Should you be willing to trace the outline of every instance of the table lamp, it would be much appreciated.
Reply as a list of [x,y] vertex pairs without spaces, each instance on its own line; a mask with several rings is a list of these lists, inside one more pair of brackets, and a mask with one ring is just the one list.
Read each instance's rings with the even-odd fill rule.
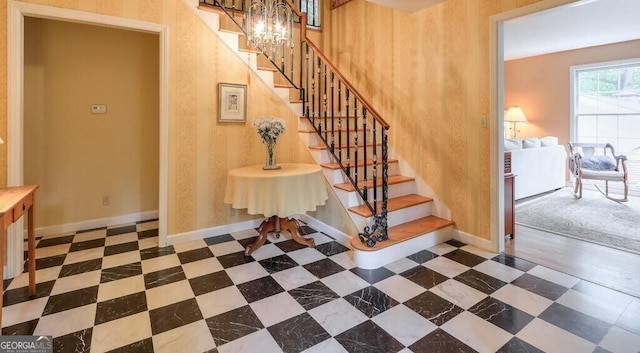
[[505,116],[504,120],[508,122],[511,122],[511,128],[509,128],[513,130],[513,137],[516,137],[517,132],[516,127],[516,123],[523,122],[527,122],[526,116],[521,108],[517,106],[514,106],[509,108]]

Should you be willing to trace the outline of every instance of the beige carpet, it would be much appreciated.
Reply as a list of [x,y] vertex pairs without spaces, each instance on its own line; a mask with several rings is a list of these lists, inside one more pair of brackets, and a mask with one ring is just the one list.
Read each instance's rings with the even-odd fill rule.
[[582,199],[575,198],[570,188],[564,188],[553,193],[516,206],[516,224],[579,239],[607,246],[640,254],[640,200],[633,198],[627,203],[617,203],[606,198],[597,191],[585,191]]

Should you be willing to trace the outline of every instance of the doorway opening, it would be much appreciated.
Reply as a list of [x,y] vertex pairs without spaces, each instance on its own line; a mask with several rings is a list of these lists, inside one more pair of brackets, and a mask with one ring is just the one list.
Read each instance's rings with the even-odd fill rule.
[[[158,72],[159,94],[158,121],[159,134],[158,217],[159,246],[166,246],[167,224],[168,130],[168,67],[167,63],[168,51],[168,29],[163,25],[122,18],[83,12],[14,1],[10,1],[8,5],[8,105],[7,138],[8,142],[7,159],[7,185],[22,185],[24,181],[24,76],[24,31],[25,17],[31,17],[95,25],[157,34],[159,51],[159,68]],[[9,229],[7,240],[7,262],[5,271],[6,277],[14,277],[22,271],[23,251],[22,230],[25,226],[20,222]]]

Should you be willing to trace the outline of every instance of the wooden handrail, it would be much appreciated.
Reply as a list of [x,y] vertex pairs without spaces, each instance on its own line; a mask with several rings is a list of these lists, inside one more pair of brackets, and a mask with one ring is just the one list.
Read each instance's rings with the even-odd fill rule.
[[388,130],[390,126],[377,112],[369,103],[354,87],[330,61],[310,39],[306,36],[307,18],[307,12],[302,12],[295,6],[291,0],[284,0],[301,19],[301,40],[305,41],[317,55],[325,65],[327,65],[336,76],[350,89],[351,93],[355,95],[383,128]]
[[[358,237],[369,246],[373,246],[379,241],[387,240],[388,216],[388,131],[390,126],[355,87],[321,51],[308,36],[307,26],[308,14],[302,11],[294,4],[295,0],[283,0],[278,5],[288,6],[292,13],[298,17],[300,24],[299,51],[293,49],[299,45],[281,45],[277,50],[273,48],[271,56],[261,48],[262,52],[292,86],[300,91],[303,107],[303,113],[324,145],[328,147],[331,155],[337,162],[344,175],[373,216],[373,224],[366,225],[363,231],[358,233]],[[372,152],[372,164],[371,171],[366,165],[369,158],[366,147],[359,153],[358,146],[378,145],[378,138],[380,142],[381,152],[374,148]],[[343,132],[347,141],[353,141],[354,146],[352,154],[348,144],[346,151],[340,150],[336,155],[335,144],[342,145]],[[298,53],[300,73],[299,83],[294,76],[296,53]],[[340,114],[346,113],[346,129],[341,126],[342,119],[335,120],[336,108]],[[358,184],[361,180],[372,181],[372,185],[365,184],[360,188]],[[381,185],[381,199],[378,198],[378,181],[381,177]],[[351,110],[356,119],[350,128]],[[290,73],[285,71],[285,65],[290,65]],[[354,135],[350,135],[351,128],[355,129]],[[225,7],[222,7],[224,12],[230,16]],[[285,54],[285,48],[290,51]],[[373,140],[368,142],[368,136]]]
[[[291,0],[285,0],[285,1],[299,17],[302,17],[302,13],[297,7]],[[304,22],[305,26],[306,26],[306,21],[305,24]]]
[[355,95],[366,108],[375,118],[379,122],[383,128],[388,130],[390,126],[371,106],[364,98],[354,87],[327,58],[308,38],[303,38],[307,44],[316,54],[323,62],[323,63],[329,67],[340,80],[344,82],[346,86],[350,89],[351,93]]

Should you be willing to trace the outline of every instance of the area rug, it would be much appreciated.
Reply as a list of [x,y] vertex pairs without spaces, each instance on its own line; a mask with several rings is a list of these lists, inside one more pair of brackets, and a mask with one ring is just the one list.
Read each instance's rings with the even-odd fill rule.
[[611,201],[598,192],[594,191],[585,191],[581,199],[575,198],[570,188],[564,188],[545,196],[520,204],[516,206],[516,223],[520,225],[615,248],[640,254],[640,201],[631,198],[630,202],[622,203]]

